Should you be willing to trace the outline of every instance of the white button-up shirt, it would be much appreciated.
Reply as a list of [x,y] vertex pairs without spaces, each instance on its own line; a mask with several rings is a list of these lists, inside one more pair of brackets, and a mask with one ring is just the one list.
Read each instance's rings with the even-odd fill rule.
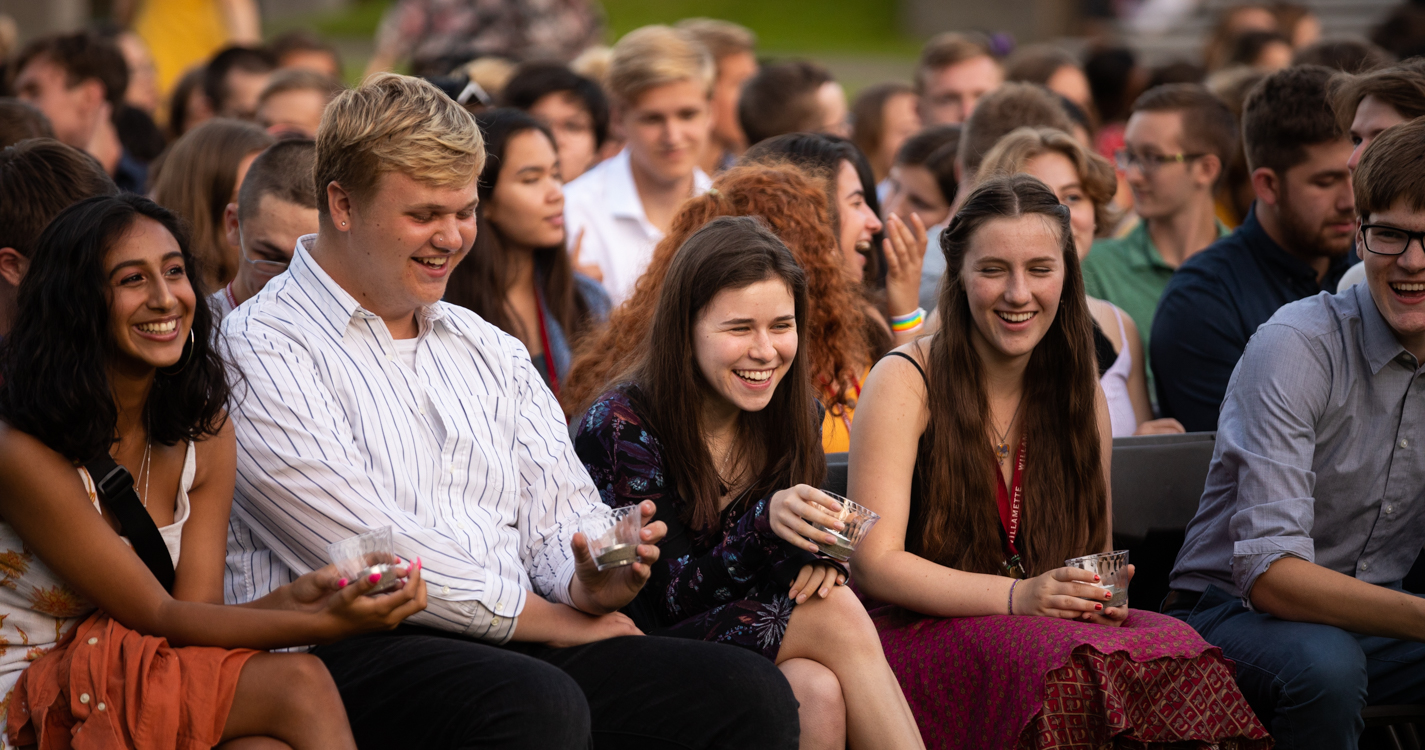
[[[665,234],[648,220],[634,181],[629,152],[626,147],[615,156],[599,164],[567,185],[564,190],[567,236],[571,247],[583,231],[580,263],[598,265],[603,275],[602,282],[614,305],[621,304],[632,292],[637,281],[649,264],[655,247]],[[711,187],[711,179],[698,167],[694,173],[694,196],[703,194]]]
[[226,317],[222,331],[231,361],[246,379],[236,386],[231,411],[238,443],[237,476],[226,570],[227,601],[248,602],[328,562],[327,544],[382,526],[394,526],[397,553],[407,559],[422,558],[430,605],[410,621],[494,642],[508,641],[529,590],[567,605],[574,566],[570,542],[580,516],[602,506],[585,468],[574,453],[560,409],[519,342],[469,311],[443,302],[421,310],[414,369],[401,357],[385,323],[334,282],[306,251],[316,235],[301,238],[288,272],[269,282],[257,297]]

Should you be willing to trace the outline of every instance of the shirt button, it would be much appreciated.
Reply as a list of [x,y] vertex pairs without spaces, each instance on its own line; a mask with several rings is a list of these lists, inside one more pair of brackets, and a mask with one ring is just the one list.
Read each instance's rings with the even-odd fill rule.
[[1403,438],[1397,443],[1401,449],[1406,449],[1408,446],[1408,440]]
[[443,595],[447,595],[450,593],[450,589],[448,585],[446,585],[441,587],[441,592]]
[[104,711],[106,709],[106,705],[102,702],[97,704],[96,708],[100,711]]
[[425,413],[425,412],[423,408],[418,408],[418,414],[424,417]]
[[448,465],[447,469],[448,473],[455,473],[456,469],[455,463],[454,465],[453,463]]
[[1369,565],[1368,561],[1361,561],[1359,565],[1359,569],[1364,572],[1369,570]]
[[498,613],[502,612],[503,607],[502,603],[497,603],[494,608],[494,611]]
[[88,693],[82,693],[79,697],[81,704],[88,704],[90,701],[90,697]]
[[501,618],[497,617],[494,617],[492,621],[492,625],[498,626],[500,624]]
[[396,361],[394,356],[390,354],[386,354],[385,358],[389,362],[394,362]]
[[458,522],[457,524],[457,528],[461,530],[465,530],[466,529],[466,525],[462,522]]
[[1393,511],[1393,506],[1389,504],[1387,504],[1384,509],[1385,514],[1391,514]]
[[97,644],[98,640],[97,638],[93,637],[89,638],[87,642],[89,645],[93,645]]

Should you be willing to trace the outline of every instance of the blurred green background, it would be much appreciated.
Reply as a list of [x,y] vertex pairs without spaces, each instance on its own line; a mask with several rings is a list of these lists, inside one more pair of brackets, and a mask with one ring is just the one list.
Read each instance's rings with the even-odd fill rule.
[[[607,42],[611,44],[625,32],[651,23],[672,23],[683,18],[701,16],[721,18],[747,26],[758,34],[760,54],[770,57],[805,56],[827,65],[852,95],[864,86],[888,79],[908,80],[921,41],[901,34],[897,26],[896,3],[859,0],[601,0],[607,17]],[[383,14],[395,0],[359,0],[340,12],[269,19],[266,31],[274,33],[298,27],[309,28],[333,39],[346,57],[348,79],[358,79],[371,52],[372,36]]]

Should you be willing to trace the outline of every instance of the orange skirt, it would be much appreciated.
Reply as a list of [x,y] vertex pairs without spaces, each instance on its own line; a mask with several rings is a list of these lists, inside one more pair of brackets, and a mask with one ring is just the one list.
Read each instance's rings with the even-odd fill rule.
[[165,638],[142,636],[97,611],[66,635],[56,648],[30,665],[20,676],[7,713],[7,734],[11,745],[38,745],[39,750],[108,750],[117,748],[155,750],[209,750],[219,743],[232,704],[242,666],[259,650],[204,647],[171,648]]

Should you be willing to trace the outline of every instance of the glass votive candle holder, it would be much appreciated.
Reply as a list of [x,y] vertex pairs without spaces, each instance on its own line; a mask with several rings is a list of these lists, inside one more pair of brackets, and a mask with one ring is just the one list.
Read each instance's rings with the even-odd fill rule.
[[601,571],[632,564],[638,560],[636,549],[639,543],[639,533],[641,526],[641,514],[637,505],[614,509],[607,508],[588,514],[580,519],[580,531],[584,533],[597,569]]
[[397,573],[398,559],[394,551],[393,528],[387,525],[328,545],[329,557],[343,578],[353,583],[378,573],[381,577],[376,584],[366,595],[374,595],[398,589],[402,584],[402,577]]
[[1129,563],[1129,550],[1115,550],[1115,551],[1084,556],[1065,560],[1065,566],[1083,569],[1098,574],[1101,583],[1091,584],[1109,591],[1113,595],[1104,603],[1106,607],[1119,607],[1126,606],[1128,601],[1128,585],[1124,577]]
[[839,512],[832,512],[846,526],[841,532],[812,521],[814,528],[832,535],[836,539],[832,544],[820,539],[815,540],[822,553],[841,562],[848,561],[857,545],[871,529],[879,518],[878,514],[836,493],[822,492],[840,504],[841,508]]

